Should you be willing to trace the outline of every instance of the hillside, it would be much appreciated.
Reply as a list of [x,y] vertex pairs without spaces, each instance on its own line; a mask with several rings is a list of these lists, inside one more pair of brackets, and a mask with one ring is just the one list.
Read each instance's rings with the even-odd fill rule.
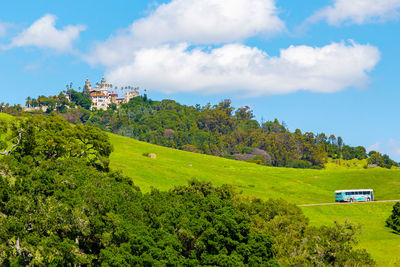
[[[109,134],[116,151],[111,154],[111,168],[116,169],[122,169],[123,173],[133,178],[136,185],[147,191],[152,187],[165,190],[171,188],[175,185],[184,185],[189,180],[194,178],[204,181],[212,181],[215,185],[229,184],[234,185],[246,195],[251,195],[265,199],[270,198],[282,198],[288,201],[300,204],[307,203],[322,203],[334,201],[333,191],[337,189],[366,188],[374,188],[377,200],[392,199],[400,199],[400,170],[391,170],[379,168],[372,169],[352,168],[334,168],[327,170],[312,170],[269,167],[210,156],[171,149],[146,143],[116,135]],[[310,219],[310,223],[317,226],[322,225],[331,225],[336,219],[340,222],[348,221],[362,225],[362,232],[359,246],[368,250],[380,266],[392,264],[398,260],[396,255],[400,255],[400,236],[391,233],[389,229],[384,226],[384,222],[391,212],[393,203],[372,203],[368,204],[337,205],[305,207],[301,208]],[[158,158],[152,159],[143,155],[145,153],[155,153]]]
[[[111,167],[121,169],[128,175],[134,178],[135,183],[147,192],[152,186],[162,189],[168,189],[176,185],[186,184],[188,180],[195,178],[204,181],[211,181],[217,185],[230,184],[237,186],[244,194],[264,198],[282,198],[300,204],[334,202],[333,191],[339,189],[366,188],[374,188],[376,200],[395,199],[400,199],[400,171],[379,168],[369,169],[345,169],[321,170],[299,169],[269,167],[210,156],[182,151],[149,144],[128,138],[110,134],[111,140],[115,148],[115,152],[111,154]],[[142,155],[144,153],[155,153],[158,158],[152,159]]]

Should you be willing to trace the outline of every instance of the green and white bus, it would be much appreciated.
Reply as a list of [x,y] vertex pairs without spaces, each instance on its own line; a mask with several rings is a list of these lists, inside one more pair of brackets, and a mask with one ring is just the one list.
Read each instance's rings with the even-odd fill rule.
[[374,199],[374,194],[372,189],[354,189],[350,190],[336,190],[335,193],[335,201],[338,202],[366,202],[373,201]]

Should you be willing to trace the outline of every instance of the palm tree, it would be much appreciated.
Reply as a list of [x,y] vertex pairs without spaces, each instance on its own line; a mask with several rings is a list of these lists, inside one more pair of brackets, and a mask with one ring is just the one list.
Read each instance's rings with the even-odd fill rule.
[[32,105],[32,100],[30,96],[29,95],[26,99],[26,106],[29,107]]

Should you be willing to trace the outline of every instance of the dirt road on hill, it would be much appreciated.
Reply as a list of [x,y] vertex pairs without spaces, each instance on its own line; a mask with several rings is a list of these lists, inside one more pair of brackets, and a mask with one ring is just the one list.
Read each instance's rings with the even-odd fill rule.
[[362,202],[352,202],[354,203],[346,202],[340,202],[328,203],[324,203],[306,204],[301,204],[297,206],[315,206],[332,205],[340,205],[355,204],[359,204],[376,203],[393,202],[399,202],[400,200],[382,200],[380,201]]

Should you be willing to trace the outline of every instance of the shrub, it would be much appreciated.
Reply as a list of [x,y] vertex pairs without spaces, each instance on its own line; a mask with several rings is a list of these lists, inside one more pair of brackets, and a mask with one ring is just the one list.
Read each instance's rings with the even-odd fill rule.
[[397,233],[400,234],[400,202],[397,202],[393,207],[392,213],[386,221],[386,225],[392,229]]
[[308,161],[304,160],[296,160],[290,159],[287,164],[287,167],[294,168],[310,168],[312,167],[312,163]]

